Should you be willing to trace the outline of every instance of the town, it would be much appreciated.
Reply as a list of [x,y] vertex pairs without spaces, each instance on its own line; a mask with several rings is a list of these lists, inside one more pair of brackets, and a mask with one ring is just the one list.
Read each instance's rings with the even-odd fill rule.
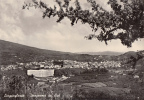
[[[95,92],[90,88],[94,88],[98,91],[96,92],[101,94],[100,89],[103,89],[104,94],[107,94],[106,90],[110,93],[107,98],[113,98],[113,95],[115,95],[119,97],[120,98],[124,98],[125,93],[129,94],[129,98],[132,98],[131,91],[133,91],[131,87],[133,83],[134,82],[138,82],[138,84],[143,84],[143,80],[141,74],[136,72],[139,69],[133,69],[132,65],[126,66],[128,64],[124,64],[122,60],[104,60],[95,61],[91,62],[91,61],[87,62],[72,60],[45,60],[41,62],[36,62],[38,61],[33,62],[23,63],[19,63],[7,65],[0,65],[1,71],[1,85],[0,85],[5,95],[15,95],[13,94],[8,94],[10,93],[6,90],[13,89],[14,89],[14,93],[23,93],[26,97],[31,98],[37,98],[37,95],[45,95],[45,97],[38,97],[40,98],[44,98],[41,100],[48,98],[50,99],[55,98],[56,100],[60,100],[62,98],[66,98],[69,100],[76,98],[77,92],[73,92],[75,91],[79,91],[85,89],[91,93],[92,91]],[[15,78],[20,82],[14,83],[16,82],[14,82]],[[31,97],[30,94],[36,95],[32,97]],[[6,80],[10,80],[11,79],[10,83]],[[119,95],[116,93],[120,93]],[[19,86],[22,85],[23,83],[23,86]],[[111,92],[114,91],[116,92]],[[4,97],[7,98],[9,97]]]

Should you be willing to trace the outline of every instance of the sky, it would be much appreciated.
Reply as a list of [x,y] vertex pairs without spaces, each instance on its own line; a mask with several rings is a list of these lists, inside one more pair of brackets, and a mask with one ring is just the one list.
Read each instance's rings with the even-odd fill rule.
[[[60,22],[62,23],[56,23],[57,18],[47,18],[43,19],[42,16],[42,11],[38,9],[32,8],[23,10],[22,7],[24,3],[24,2],[28,2],[31,0],[0,0],[0,10],[1,8],[0,15],[0,39],[26,45],[43,49],[54,50],[58,51],[71,52],[92,52],[109,51],[124,52],[131,51],[144,50],[144,39],[139,40],[133,43],[131,48],[127,48],[127,47],[121,44],[120,40],[113,40],[109,42],[108,41],[108,45],[95,39],[91,40],[88,40],[84,38],[86,36],[90,34],[93,34],[92,30],[88,24],[83,24],[79,23],[74,25],[75,26],[71,26],[70,22],[67,18]],[[111,8],[107,4],[107,0],[95,0],[106,9],[110,10]],[[85,9],[90,7],[89,6],[85,0],[79,0],[81,4]],[[54,0],[43,0],[46,1],[49,6],[53,6],[55,4]]]

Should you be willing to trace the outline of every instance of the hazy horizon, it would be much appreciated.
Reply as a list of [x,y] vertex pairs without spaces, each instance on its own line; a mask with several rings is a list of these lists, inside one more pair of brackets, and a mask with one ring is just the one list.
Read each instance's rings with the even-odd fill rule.
[[[108,52],[121,53],[121,54],[126,52],[111,51],[113,50],[109,51],[91,51],[93,52],[89,51],[77,52],[61,51],[59,52],[67,52],[72,53],[85,54],[83,53],[87,54],[94,53],[99,53]],[[18,43],[5,40],[1,39],[0,40],[4,41],[18,44],[22,45],[36,48],[40,49],[44,49],[42,48],[36,47],[23,44]],[[45,49],[43,50],[46,50],[59,51],[59,50]],[[135,51],[134,52],[138,51],[142,51],[140,50],[137,50]],[[129,52],[131,51],[126,51]],[[133,52],[133,51],[132,50],[132,52]]]

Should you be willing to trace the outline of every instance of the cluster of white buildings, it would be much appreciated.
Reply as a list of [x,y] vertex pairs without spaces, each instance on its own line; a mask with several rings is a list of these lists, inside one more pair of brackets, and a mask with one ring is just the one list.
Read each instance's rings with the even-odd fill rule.
[[17,65],[1,65],[0,69],[1,67],[1,71],[13,70],[17,69]]
[[88,68],[86,69],[95,68],[99,68],[97,67],[104,68],[114,68],[121,67],[121,62],[119,61],[110,61],[96,62],[80,62],[68,60],[64,60],[64,68]]
[[121,62],[119,61],[111,61],[95,62],[81,62],[69,60],[59,60],[59,62],[63,62],[63,64],[54,64],[53,61],[52,59],[52,61],[38,62],[22,63],[18,63],[15,65],[1,65],[1,69],[2,71],[7,70],[13,70],[19,68],[23,68],[25,67],[27,69],[54,69],[69,68],[83,68],[88,69],[101,67],[99,68],[112,68],[121,67]]
[[119,61],[104,61],[99,63],[95,62],[95,64],[94,62],[95,66],[102,66],[106,68],[112,68],[121,67],[121,62]]

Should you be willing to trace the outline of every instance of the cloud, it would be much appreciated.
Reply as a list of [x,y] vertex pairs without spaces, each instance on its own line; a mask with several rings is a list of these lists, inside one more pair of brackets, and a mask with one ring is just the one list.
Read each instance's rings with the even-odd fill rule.
[[[132,48],[128,48],[122,45],[120,41],[118,40],[113,40],[112,42],[108,42],[108,43],[107,47],[104,42],[100,42],[96,39],[92,40],[87,40],[83,37],[94,32],[92,32],[90,26],[87,24],[81,24],[81,22],[79,22],[73,26],[71,26],[70,22],[67,18],[65,19],[60,23],[56,23],[57,18],[47,18],[43,19],[42,16],[42,12],[38,9],[31,8],[28,10],[22,10],[22,6],[24,2],[23,0],[3,0],[0,4],[0,9],[2,9],[0,13],[0,39],[1,39],[14,42],[31,46],[46,49],[61,51],[72,52],[76,52],[93,51],[91,52],[100,51],[121,51],[123,52],[131,50],[140,50],[144,49],[143,42],[143,38],[141,41],[137,41],[134,43]],[[107,9],[111,9],[110,8],[106,3],[101,0],[97,0],[97,4],[98,3],[103,6]],[[85,8],[89,8],[89,4],[87,4],[86,0],[82,0],[81,3]],[[47,0],[48,6],[52,6],[56,3],[51,1],[53,0]],[[28,0],[24,1],[26,2],[30,0]]]
[[15,42],[19,43],[19,42],[23,41],[25,37],[23,33],[19,27],[13,26],[13,29],[10,30],[10,29],[6,31],[1,29],[0,30],[0,38],[4,40]]

